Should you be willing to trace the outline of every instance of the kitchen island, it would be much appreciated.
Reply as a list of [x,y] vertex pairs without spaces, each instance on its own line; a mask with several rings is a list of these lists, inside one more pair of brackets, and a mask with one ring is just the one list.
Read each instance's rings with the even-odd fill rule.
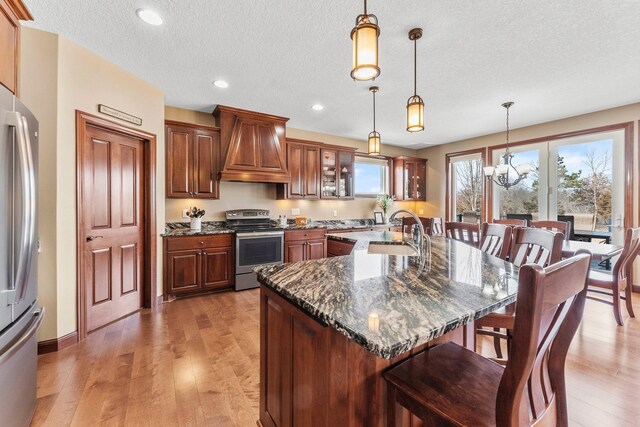
[[385,417],[385,387],[382,372],[410,356],[439,343],[452,340],[473,349],[473,321],[514,301],[517,288],[517,267],[462,243],[444,238],[432,238],[431,257],[369,254],[369,243],[402,244],[400,232],[355,232],[337,236],[327,235],[329,239],[349,239],[355,244],[351,255],[260,268],[256,269],[261,286],[261,363],[260,422],[264,427],[301,426],[383,426]]

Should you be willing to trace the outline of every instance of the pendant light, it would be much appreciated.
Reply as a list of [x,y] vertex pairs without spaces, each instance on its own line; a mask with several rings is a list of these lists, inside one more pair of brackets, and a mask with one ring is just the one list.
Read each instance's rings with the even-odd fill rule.
[[380,155],[380,144],[381,138],[380,134],[376,131],[375,124],[375,119],[376,115],[375,108],[375,94],[380,89],[376,86],[372,86],[369,90],[373,95],[373,130],[368,136],[368,155]]
[[530,164],[523,164],[516,166],[513,165],[513,159],[514,155],[510,153],[509,146],[509,134],[510,130],[509,123],[509,109],[515,102],[505,102],[501,106],[506,109],[506,148],[504,153],[501,157],[503,162],[495,166],[488,166],[483,168],[485,175],[489,182],[492,182],[508,190],[518,184],[525,179],[532,168]]
[[353,66],[350,74],[353,79],[361,81],[373,80],[380,75],[380,69],[378,66],[378,39],[380,32],[378,25],[378,20],[375,15],[367,13],[367,0],[364,0],[364,13],[357,16],[354,27],[351,32],[353,55]]
[[421,97],[417,95],[417,40],[422,37],[423,31],[421,28],[415,28],[410,30],[408,34],[410,40],[414,42],[414,95],[409,98],[407,104],[407,131],[412,132],[424,131],[424,103]]

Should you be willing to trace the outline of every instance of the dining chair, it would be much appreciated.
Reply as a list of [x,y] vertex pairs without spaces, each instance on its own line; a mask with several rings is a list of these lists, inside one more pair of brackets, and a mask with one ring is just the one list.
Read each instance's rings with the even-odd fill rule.
[[[612,272],[605,272],[601,270],[590,270],[588,279],[589,287],[589,291],[601,294],[612,296],[612,302],[603,300],[605,299],[589,296],[589,299],[607,303],[612,305],[615,319],[619,326],[623,326],[624,322],[622,318],[620,306],[621,304],[621,298],[620,293],[624,290],[626,307],[630,317],[635,317],[632,304],[632,287],[628,280],[632,267],[634,261],[640,252],[640,228],[630,229],[625,230],[625,237],[623,250],[613,268]],[[602,291],[601,288],[611,292]]]
[[564,236],[564,240],[570,240],[571,234],[571,223],[563,221],[548,221],[531,221],[530,226],[534,228],[538,228],[550,231],[559,232],[563,233]]
[[507,219],[516,219],[525,220],[529,222],[533,220],[533,215],[531,214],[519,214],[507,213],[506,216]]
[[444,234],[444,226],[442,218],[438,217],[434,217],[432,218],[428,218],[429,220],[429,232],[431,236],[443,236]]
[[[416,222],[414,218],[410,216],[404,216],[406,217],[402,217],[402,227],[405,233],[411,233],[411,229],[414,224],[416,224]],[[419,217],[420,220],[426,233],[430,223],[429,218]]]
[[478,247],[479,243],[479,224],[475,223],[451,222],[445,222],[445,236],[452,239],[460,241],[475,247]]
[[401,406],[422,420],[427,425],[468,426],[568,426],[567,396],[564,367],[569,347],[583,316],[586,293],[586,279],[591,258],[590,254],[581,254],[545,268],[535,265],[525,265],[520,269],[517,296],[518,306],[514,326],[514,338],[511,355],[504,367],[452,342],[440,345],[420,353],[397,365],[383,374],[387,384],[387,426],[401,426],[403,422]]
[[[541,229],[529,228],[517,228],[514,233],[509,258],[512,263],[519,267],[528,264],[534,264],[545,267],[558,262],[562,257],[562,251],[563,237],[562,233],[557,233]],[[503,358],[501,343],[502,338],[507,341],[507,351],[511,342],[516,304],[514,303],[476,320],[476,335],[492,336],[494,340],[494,349],[498,358]]]
[[505,260],[508,258],[510,251],[513,228],[507,225],[483,223],[481,231],[481,240],[479,249],[489,254]]
[[575,216],[573,215],[557,215],[557,220],[563,222],[568,222],[569,224],[569,236],[567,240],[576,240],[575,237]]
[[493,222],[495,224],[499,224],[512,226],[517,227],[526,227],[527,225],[527,220],[525,219],[494,219]]

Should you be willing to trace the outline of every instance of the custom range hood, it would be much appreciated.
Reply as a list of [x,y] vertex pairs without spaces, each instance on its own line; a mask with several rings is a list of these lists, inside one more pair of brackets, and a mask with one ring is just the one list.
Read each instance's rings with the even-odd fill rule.
[[218,105],[213,113],[220,128],[221,142],[221,166],[219,176],[222,181],[257,182],[268,183],[288,183],[290,178],[286,163],[286,126],[287,118]]

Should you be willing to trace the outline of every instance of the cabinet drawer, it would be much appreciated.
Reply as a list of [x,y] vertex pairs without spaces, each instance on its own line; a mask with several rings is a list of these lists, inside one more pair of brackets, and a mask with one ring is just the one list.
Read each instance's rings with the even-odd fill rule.
[[326,233],[326,229],[311,229],[307,230],[285,230],[285,241],[292,241],[305,240],[320,239],[324,238]]
[[330,239],[328,239],[327,244],[327,253],[329,257],[335,256],[339,256],[348,255],[352,252],[354,245],[353,243],[342,242]]
[[195,249],[204,248],[231,247],[235,235],[231,233],[229,234],[194,236],[168,237],[166,243],[167,251],[174,251]]

